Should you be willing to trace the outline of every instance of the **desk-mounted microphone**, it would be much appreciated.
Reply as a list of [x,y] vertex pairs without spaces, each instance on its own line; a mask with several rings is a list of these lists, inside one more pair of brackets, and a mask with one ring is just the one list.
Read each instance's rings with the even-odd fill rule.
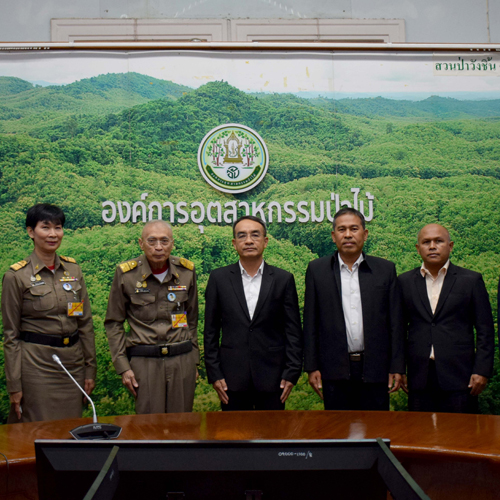
[[114,424],[98,423],[95,406],[91,398],[78,383],[61,362],[60,358],[55,353],[51,356],[55,362],[61,366],[66,373],[90,402],[93,410],[93,423],[80,426],[70,431],[70,434],[77,440],[115,439],[120,435],[122,428]]

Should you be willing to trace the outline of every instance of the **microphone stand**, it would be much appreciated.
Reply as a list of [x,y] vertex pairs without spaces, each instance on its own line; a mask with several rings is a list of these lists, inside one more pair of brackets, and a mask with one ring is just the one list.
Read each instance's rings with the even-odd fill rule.
[[98,421],[94,403],[90,397],[65,367],[57,355],[53,353],[52,357],[55,362],[61,366],[66,373],[90,402],[93,410],[93,423],[80,426],[70,431],[70,434],[77,440],[115,439],[120,435],[122,428],[114,424],[99,424]]

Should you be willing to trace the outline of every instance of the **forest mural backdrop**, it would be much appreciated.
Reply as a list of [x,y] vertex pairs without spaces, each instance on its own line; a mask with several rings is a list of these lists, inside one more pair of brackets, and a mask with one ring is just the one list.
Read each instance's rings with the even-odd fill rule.
[[[455,242],[453,262],[483,273],[496,318],[497,285],[500,267],[500,218],[497,205],[500,198],[500,87],[495,60],[454,56],[440,59],[427,53],[398,54],[216,53],[96,53],[0,54],[0,278],[10,265],[30,254],[32,245],[24,229],[25,210],[38,201],[58,204],[66,211],[67,223],[61,253],[75,258],[85,273],[94,317],[99,372],[94,397],[99,415],[133,413],[133,403],[112,366],[103,325],[110,285],[116,264],[139,255],[137,240],[144,220],[158,217],[158,204],[162,206],[164,220],[174,220],[175,253],[194,261],[198,272],[200,307],[199,339],[203,328],[204,291],[210,271],[237,260],[231,244],[230,209],[236,206],[239,216],[254,206],[269,222],[270,243],[264,257],[268,262],[294,272],[302,308],[305,271],[308,261],[333,252],[329,219],[343,201],[359,207],[370,217],[367,252],[395,261],[399,274],[420,264],[415,250],[416,232],[425,223],[438,222],[448,227]],[[257,131],[267,145],[270,160],[266,177],[255,189],[235,195],[217,191],[204,180],[196,164],[199,143],[213,127],[235,122]],[[303,375],[287,402],[287,409],[321,409],[322,405]],[[202,356],[194,410],[210,411],[219,409],[218,399],[206,380]],[[500,377],[497,360],[495,375],[480,400],[481,412],[500,414]],[[0,351],[0,422],[5,422],[9,406]],[[393,409],[406,409],[405,395],[395,394],[391,402]],[[277,206],[290,208],[279,219]],[[200,213],[211,204],[211,213]]]

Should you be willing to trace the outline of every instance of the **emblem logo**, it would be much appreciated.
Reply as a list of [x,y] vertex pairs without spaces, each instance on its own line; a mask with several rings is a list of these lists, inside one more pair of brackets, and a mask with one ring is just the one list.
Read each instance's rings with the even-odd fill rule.
[[263,140],[258,133],[248,127],[238,124],[225,124],[213,129],[203,138],[198,151],[198,164],[200,171],[207,182],[217,190],[228,193],[239,193],[247,191],[257,186],[263,179],[267,171],[269,160],[268,150]]

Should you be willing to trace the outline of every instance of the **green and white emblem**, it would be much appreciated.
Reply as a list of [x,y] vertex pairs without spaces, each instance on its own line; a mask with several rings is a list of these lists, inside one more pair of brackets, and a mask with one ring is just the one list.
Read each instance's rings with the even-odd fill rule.
[[258,133],[248,127],[238,124],[224,124],[213,129],[203,138],[198,151],[198,163],[200,171],[207,182],[217,190],[228,193],[239,193],[247,191],[257,186],[263,179],[267,171],[269,160],[268,150],[263,140]]

